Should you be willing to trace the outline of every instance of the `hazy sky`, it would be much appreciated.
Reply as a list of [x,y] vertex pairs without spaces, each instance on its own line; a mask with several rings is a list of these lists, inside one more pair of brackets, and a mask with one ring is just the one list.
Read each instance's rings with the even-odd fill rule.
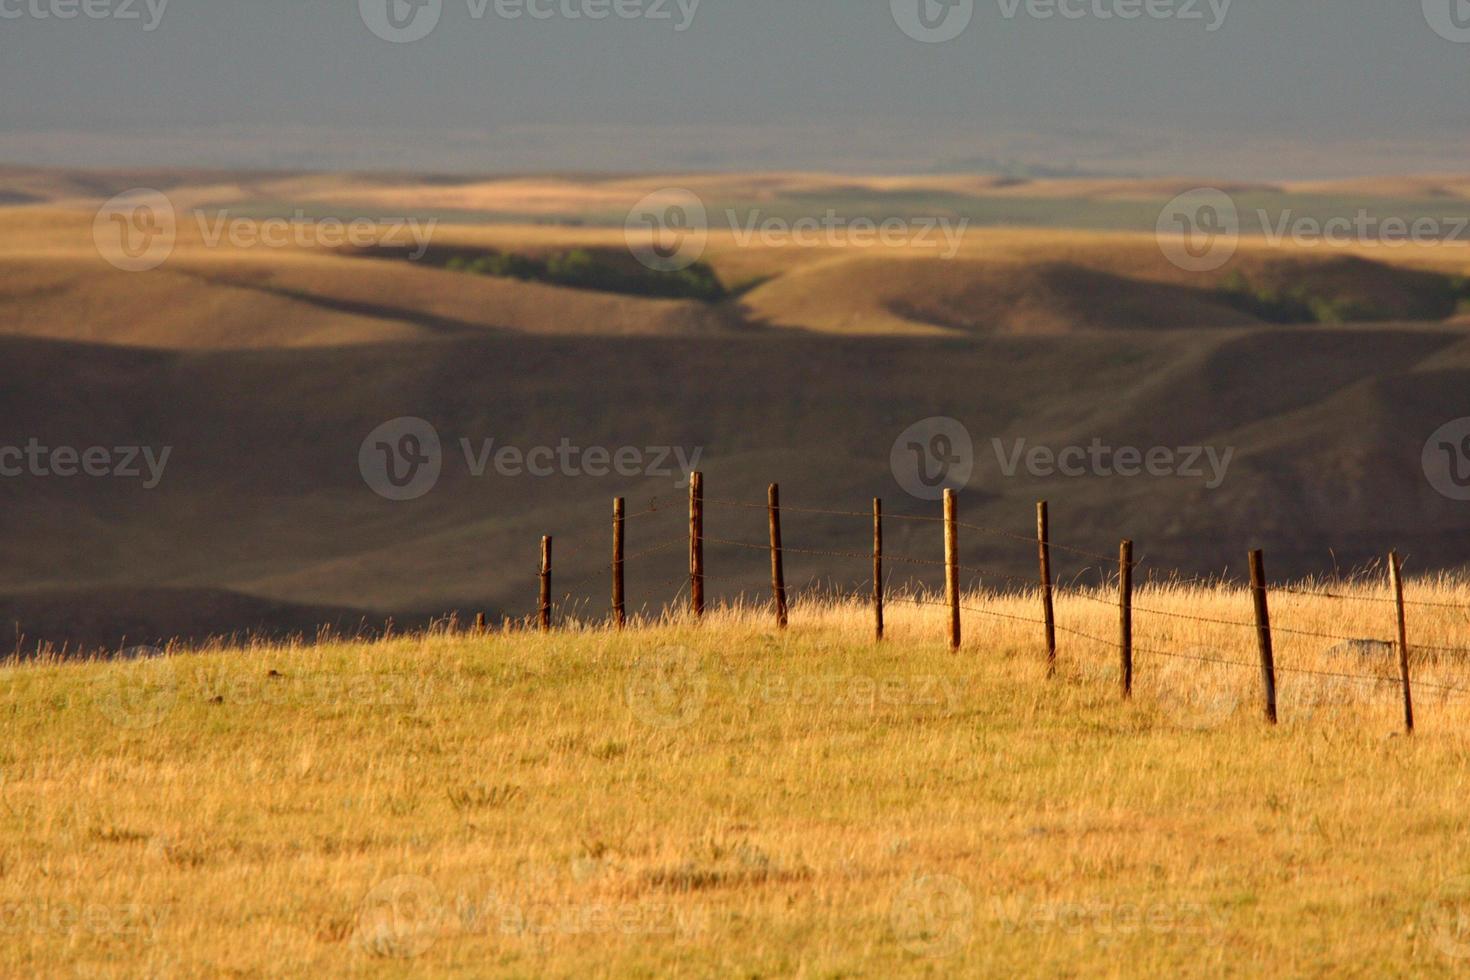
[[[0,161],[81,164],[574,170],[832,166],[856,171],[965,166],[992,159],[1037,165],[1136,172],[1232,169],[1244,176],[1464,168],[1470,113],[1470,3],[1465,0],[954,0],[538,0],[0,0]],[[942,36],[969,22],[952,41],[925,42],[919,7]],[[384,41],[367,23],[397,38],[434,28],[418,41]]]

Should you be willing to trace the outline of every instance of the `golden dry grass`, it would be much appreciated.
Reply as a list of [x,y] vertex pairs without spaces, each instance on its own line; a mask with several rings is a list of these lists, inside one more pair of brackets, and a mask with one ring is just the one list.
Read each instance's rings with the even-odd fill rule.
[[[1253,322],[1210,292],[1220,276],[1188,272],[1168,262],[1151,232],[974,227],[954,239],[930,233],[899,244],[761,242],[729,227],[717,201],[759,205],[897,193],[1091,202],[1164,200],[1191,185],[1189,180],[1006,180],[991,176],[874,177],[789,173],[517,178],[442,182],[356,175],[74,174],[0,170],[0,184],[31,204],[0,209],[0,306],[7,334],[164,348],[220,349],[378,344],[497,330],[533,334],[667,335],[711,334],[743,323],[866,336],[1232,326]],[[450,273],[405,262],[350,259],[306,234],[276,246],[212,243],[199,221],[215,222],[232,208],[307,208],[342,214],[423,214],[441,209],[505,217],[512,224],[435,224],[434,245],[511,250],[587,247],[623,250],[628,244],[619,218],[643,196],[673,183],[693,189],[713,207],[705,258],[732,288],[765,282],[729,310]],[[1337,290],[1372,277],[1380,307],[1410,311],[1419,282],[1395,282],[1405,268],[1462,276],[1470,269],[1464,242],[1424,245],[1272,243],[1247,234],[1228,270],[1310,283],[1326,274]],[[95,208],[107,190],[151,181],[165,187],[179,214],[176,245],[165,266],[144,276],[121,273],[102,261],[92,235]],[[1397,194],[1404,200],[1459,200],[1464,179],[1432,175],[1340,184],[1229,185],[1240,193]],[[1368,259],[1386,268],[1332,273],[1321,266],[1347,258]],[[591,221],[588,227],[524,224],[531,215]],[[408,245],[410,232],[389,222],[378,230],[386,241]],[[916,265],[897,260],[935,258],[954,247],[957,261]],[[248,243],[260,222],[236,214]]]
[[[426,635],[375,643],[201,651],[121,663],[12,665],[4,670],[3,897],[5,975],[172,976],[477,976],[1312,975],[1453,975],[1469,962],[1466,819],[1467,702],[1427,684],[1467,685],[1456,657],[1418,653],[1420,731],[1404,738],[1389,657],[1328,654],[1332,641],[1280,634],[1277,660],[1284,667],[1368,675],[1362,682],[1282,672],[1282,725],[1263,725],[1251,630],[1158,615],[1250,620],[1245,592],[1180,585],[1140,589],[1139,646],[1240,661],[1244,667],[1139,654],[1134,700],[1119,701],[1114,650],[1063,634],[1059,676],[1046,678],[1036,627],[1004,616],[1035,618],[1036,595],[967,595],[967,642],[957,655],[942,642],[942,612],[928,605],[892,603],[887,642],[875,645],[862,604],[814,599],[797,603],[785,634],[762,608],[717,610],[698,626],[677,615],[618,634],[577,623],[553,634]],[[1352,601],[1274,596],[1279,626],[1364,638],[1390,635],[1393,608],[1364,585]],[[1457,646],[1468,632],[1462,610],[1416,605],[1409,620],[1413,641]],[[1062,625],[1108,638],[1117,616],[1103,592],[1060,599]],[[1412,600],[1470,605],[1470,585],[1450,580],[1409,583]]]
[[[309,234],[285,247],[210,242],[197,220],[180,220],[174,249],[165,266],[142,275],[118,271],[103,260],[92,237],[92,213],[84,209],[41,206],[0,209],[0,307],[7,334],[176,349],[231,349],[376,344],[489,333],[703,336],[747,323],[864,336],[972,333],[1053,333],[1095,329],[1179,329],[1253,324],[1210,292],[1226,271],[1271,269],[1270,277],[1361,285],[1389,309],[1406,309],[1421,284],[1403,276],[1407,269],[1462,276],[1470,269],[1470,255],[1462,243],[1399,246],[1279,244],[1246,237],[1229,269],[1203,277],[1170,264],[1151,233],[969,227],[954,243],[956,261],[937,261],[952,246],[938,234],[902,244],[860,243],[842,245],[749,241],[717,221],[703,256],[727,285],[759,287],[723,308],[695,302],[655,300],[449,272],[405,261],[356,259],[321,245]],[[628,241],[622,228],[440,224],[431,227],[434,245],[511,251],[583,247],[624,250]],[[1349,257],[1382,264],[1352,273],[1331,267]],[[408,230],[382,225],[386,241],[407,242]],[[242,217],[242,227],[259,233],[259,223]]]
[[[90,217],[74,212],[20,209],[0,215],[0,305],[5,333],[54,339],[178,349],[286,348],[378,344],[508,332],[538,335],[579,333],[606,336],[689,334],[712,330],[719,317],[703,304],[688,301],[664,301],[450,272],[406,261],[357,259],[321,246],[287,247],[210,244],[194,221],[179,222],[177,243],[166,264],[141,275],[107,265],[93,243]],[[545,236],[526,228],[514,248],[576,240],[573,236]],[[448,230],[434,239],[449,243],[478,238],[467,230],[457,235]],[[408,241],[404,231],[390,242]]]
[[1270,182],[1245,182],[1193,177],[1101,178],[1024,178],[985,174],[871,175],[805,171],[699,172],[609,176],[547,175],[425,180],[412,176],[353,174],[239,174],[177,170],[110,174],[8,168],[0,169],[0,188],[29,201],[81,205],[132,186],[161,186],[190,206],[265,199],[334,203],[347,201],[389,208],[463,209],[514,214],[560,214],[583,211],[625,211],[643,196],[673,186],[686,187],[709,199],[773,200],[784,195],[830,195],[905,192],[985,197],[1090,200],[1164,200],[1204,184],[1240,194],[1277,193],[1383,198],[1463,200],[1470,196],[1470,182],[1464,174],[1389,175],[1363,178]]

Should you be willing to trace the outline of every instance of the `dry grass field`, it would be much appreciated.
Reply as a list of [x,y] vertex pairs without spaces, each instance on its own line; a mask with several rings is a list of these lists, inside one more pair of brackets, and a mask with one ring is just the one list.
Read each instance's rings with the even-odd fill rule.
[[[443,631],[376,642],[197,650],[117,662],[11,664],[1,671],[1,974],[48,976],[708,976],[1459,975],[1470,963],[1470,836],[1466,836],[1470,705],[1470,667],[1450,652],[1415,651],[1419,731],[1404,736],[1391,654],[1346,652],[1307,632],[1366,639],[1393,635],[1385,587],[1333,586],[1343,599],[1273,594],[1282,724],[1263,724],[1252,631],[1203,619],[1250,622],[1250,597],[1238,588],[1152,585],[1138,591],[1135,698],[1119,700],[1115,650],[1064,632],[1057,677],[1046,677],[1032,618],[1035,594],[968,594],[963,649],[949,651],[936,607],[892,602],[887,641],[875,645],[862,604],[813,596],[796,603],[784,634],[760,606],[722,607],[697,625],[678,613],[616,634],[590,622],[543,635],[518,630],[477,637]],[[1411,644],[1464,646],[1470,586],[1458,579],[1409,580],[1410,628]],[[1065,593],[1058,603],[1062,627],[1104,638],[1117,628],[1109,592]]]
[[[1187,272],[1166,261],[1153,232],[1159,207],[1197,180],[1010,179],[991,176],[866,177],[813,173],[670,174],[630,177],[438,178],[319,174],[37,171],[0,167],[0,190],[12,204],[0,210],[0,334],[192,351],[378,345],[495,335],[716,336],[768,328],[860,336],[992,336],[1253,326],[1260,321],[1222,301],[1215,288],[1230,273],[1351,298],[1407,321],[1443,319],[1420,315],[1427,274],[1463,277],[1470,269],[1465,243],[1269,242],[1248,225],[1230,268],[1207,274]],[[513,251],[582,248],[626,252],[625,219],[641,197],[668,187],[687,188],[707,205],[709,232],[704,258],[728,288],[751,290],[716,304],[612,294],[452,272],[397,258],[362,259],[318,243],[311,223],[318,218],[383,220],[380,238],[405,245],[415,229],[392,222],[412,219],[437,247]],[[1254,209],[1298,216],[1352,214],[1362,206],[1375,215],[1459,214],[1470,199],[1464,176],[1432,175],[1368,181],[1260,184],[1223,182],[1248,219]],[[92,233],[95,210],[108,196],[137,186],[161,189],[177,211],[176,244],[167,264],[140,277],[101,262]],[[888,244],[855,239],[807,244],[749,236],[746,220],[819,216],[829,211],[843,219],[937,219],[951,223],[952,241],[936,231]],[[285,216],[308,233],[279,246],[259,244],[261,220]],[[246,227],[243,237],[218,237],[225,217]]]
[[[1470,271],[1470,255],[1460,246],[1313,247],[1245,241],[1231,269],[1203,276],[1178,269],[1163,257],[1151,233],[969,227],[959,239],[953,260],[928,246],[743,244],[728,228],[711,230],[705,259],[727,285],[751,290],[718,304],[612,294],[445,271],[398,258],[363,259],[313,245],[270,248],[209,244],[195,223],[181,221],[173,254],[164,266],[143,276],[117,270],[100,260],[92,240],[90,214],[47,207],[0,209],[0,310],[4,334],[165,349],[226,350],[384,344],[496,335],[727,336],[765,327],[859,336],[994,336],[1132,330],[1249,327],[1261,322],[1223,302],[1215,290],[1230,271],[1320,288],[1402,311],[1399,320],[1412,320],[1428,274],[1453,277]],[[622,229],[440,223],[432,228],[435,247],[514,251],[583,248],[615,251],[627,248]]]

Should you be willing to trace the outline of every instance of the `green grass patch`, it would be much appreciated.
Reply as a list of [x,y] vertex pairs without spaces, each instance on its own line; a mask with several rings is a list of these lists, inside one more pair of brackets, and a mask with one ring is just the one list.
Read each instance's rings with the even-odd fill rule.
[[726,299],[730,294],[709,264],[698,262],[682,270],[664,271],[649,269],[627,257],[615,257],[595,250],[579,248],[540,255],[496,252],[451,255],[444,260],[443,267],[452,271],[536,282],[572,288],[652,298],[697,300],[712,303]]
[[[1284,284],[1259,281],[1237,270],[1228,274],[1216,288],[1216,294],[1232,307],[1269,323],[1284,324],[1340,324],[1354,322],[1379,322],[1424,316],[1428,310],[1407,310],[1360,295],[1350,295],[1332,284],[1305,282]],[[1465,281],[1444,278],[1440,287],[1432,290],[1433,295],[1419,297],[1439,317],[1449,317],[1457,307],[1464,308],[1470,299]]]

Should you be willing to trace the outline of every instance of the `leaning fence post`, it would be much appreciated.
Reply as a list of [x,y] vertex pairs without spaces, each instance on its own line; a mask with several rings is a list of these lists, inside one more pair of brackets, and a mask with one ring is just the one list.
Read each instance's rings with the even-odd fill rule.
[[1044,619],[1048,677],[1055,674],[1057,656],[1053,590],[1050,554],[1048,504],[1045,500],[1037,503],[1037,525],[1041,588]]
[[1278,719],[1274,659],[1263,553],[1260,549],[1251,552],[1249,558],[1251,579],[1265,699],[1265,717],[1269,724],[1276,724]]
[[874,498],[873,503],[873,596],[876,640],[882,642],[884,635],[884,595],[882,557],[882,502],[880,498]]
[[552,536],[543,536],[541,544],[539,620],[540,629],[544,632],[550,631],[551,627],[552,604],[551,597],[552,565]]
[[1407,636],[1405,603],[1402,576],[1402,568],[1399,556],[1395,550],[1389,553],[1389,570],[1397,611],[1397,641],[1402,687],[1405,723],[1407,734],[1414,734],[1414,721]]
[[945,558],[946,568],[946,596],[949,609],[949,643],[954,650],[961,646],[961,622],[960,609],[957,507],[956,491],[946,488],[944,495]]
[[623,629],[626,623],[624,578],[625,520],[625,500],[621,496],[614,499],[613,516],[612,598],[612,610],[615,627],[619,630]]
[[788,624],[788,613],[784,574],[780,516],[779,485],[774,483],[768,488],[768,514],[773,595],[778,628],[785,629]]
[[703,514],[703,487],[702,474],[698,472],[690,473],[689,518],[690,582],[691,610],[696,618],[702,617],[704,610]]
[[1131,699],[1133,675],[1132,585],[1133,557],[1133,544],[1131,540],[1123,540],[1120,545],[1119,562],[1120,649],[1121,667],[1121,691],[1124,699]]

